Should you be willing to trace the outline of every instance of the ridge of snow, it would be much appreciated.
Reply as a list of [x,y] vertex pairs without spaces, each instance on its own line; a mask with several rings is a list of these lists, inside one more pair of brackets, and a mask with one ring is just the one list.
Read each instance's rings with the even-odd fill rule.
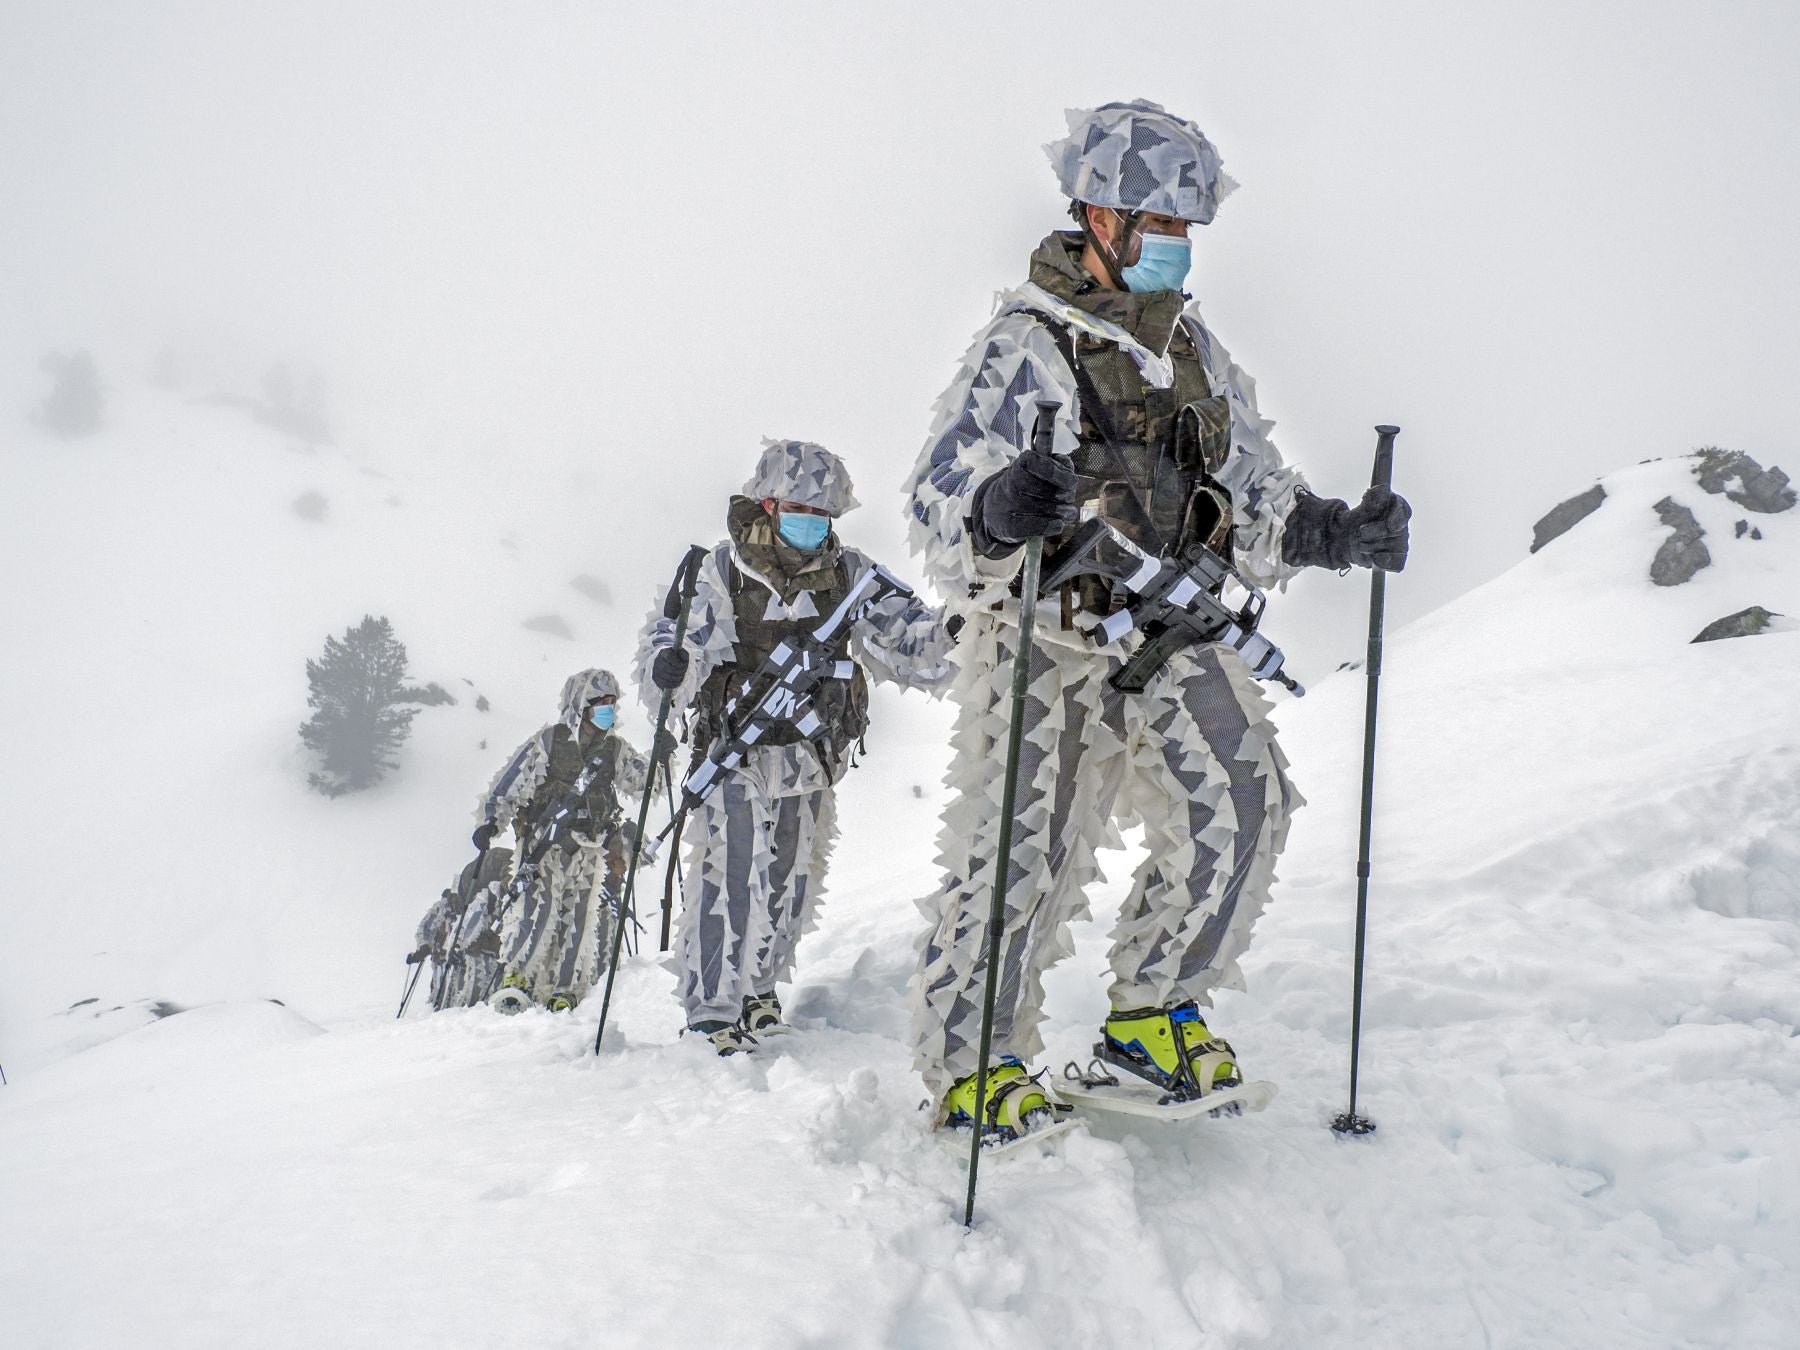
[[[1610,474],[1601,508],[1513,570],[1387,639],[1361,1098],[1381,1130],[1350,1142],[1324,1128],[1343,1104],[1363,679],[1347,670],[1276,711],[1305,807],[1245,966],[1249,991],[1220,996],[1212,1023],[1282,1095],[1261,1117],[1179,1129],[1097,1122],[1047,1157],[1015,1156],[984,1166],[976,1231],[961,1232],[962,1164],[925,1132],[905,1041],[904,993],[928,889],[949,709],[877,691],[870,759],[843,788],[839,857],[787,1004],[798,1028],[762,1059],[719,1061],[681,1038],[669,974],[647,953],[621,970],[606,1054],[591,1056],[595,1000],[568,1017],[465,1010],[393,1021],[412,925],[464,859],[468,809],[496,763],[545,717],[569,669],[620,662],[657,577],[614,574],[581,527],[512,525],[508,503],[457,473],[390,477],[349,451],[301,455],[225,414],[145,401],[110,438],[81,447],[9,446],[0,566],[29,582],[6,593],[6,739],[29,769],[6,784],[17,849],[0,928],[0,1275],[21,1344],[920,1346],[1035,1338],[1093,1346],[1785,1346],[1800,1318],[1800,726],[1793,711],[1800,634],[1688,645],[1704,623],[1752,603],[1800,615],[1800,511],[1756,518],[1763,540],[1733,538],[1738,507],[1700,491],[1685,459]],[[365,610],[390,614],[420,681],[437,678],[461,701],[420,713],[399,774],[372,792],[330,803],[307,793],[293,730],[304,713],[301,659]],[[1047,978],[1047,1068],[1084,1056],[1103,1012],[1106,928],[1127,887],[1130,853],[1113,856],[1074,955]],[[1715,563],[1682,588],[1652,587],[1657,501],[1670,493],[1696,513]],[[569,603],[576,644],[519,626],[596,570],[621,600],[606,631]],[[328,500],[322,522],[288,509],[303,490]],[[155,998],[192,1006],[151,1021]],[[1430,567],[1429,521],[1411,565]],[[480,715],[464,675],[494,700]]]

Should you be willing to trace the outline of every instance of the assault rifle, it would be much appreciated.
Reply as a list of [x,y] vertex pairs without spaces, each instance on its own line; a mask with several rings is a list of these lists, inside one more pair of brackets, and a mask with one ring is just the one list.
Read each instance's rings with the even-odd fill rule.
[[[1278,682],[1300,697],[1306,691],[1281,669],[1285,659],[1281,650],[1257,632],[1267,598],[1217,554],[1197,543],[1164,558],[1152,557],[1102,519],[1090,519],[1044,560],[1039,596],[1054,594],[1065,582],[1082,575],[1102,577],[1130,594],[1124,607],[1084,631],[1096,646],[1115,644],[1134,631],[1143,634],[1142,645],[1108,681],[1115,688],[1127,693],[1140,693],[1176,652],[1194,645],[1219,643],[1238,651],[1256,678]],[[1236,611],[1219,597],[1226,582],[1235,582],[1248,596]]]
[[[567,835],[580,833],[597,842],[606,830],[618,821],[621,813],[615,799],[613,808],[597,819],[589,807],[588,792],[601,766],[591,758],[583,766],[573,783],[562,789],[547,803],[545,809],[529,830],[520,834],[521,856],[520,875],[534,870],[553,847]],[[598,754],[611,753],[611,749],[603,744]]]
[[[844,633],[874,606],[894,596],[912,596],[911,588],[882,566],[872,565],[833,611],[813,631],[786,638],[723,705],[722,730],[705,758],[683,783],[683,798],[676,820],[703,802],[728,772],[736,768],[756,745],[781,726],[790,726],[809,741],[823,728],[813,696],[826,679],[850,680],[856,671],[853,660],[833,658],[830,651]],[[674,828],[673,818],[658,839]]]

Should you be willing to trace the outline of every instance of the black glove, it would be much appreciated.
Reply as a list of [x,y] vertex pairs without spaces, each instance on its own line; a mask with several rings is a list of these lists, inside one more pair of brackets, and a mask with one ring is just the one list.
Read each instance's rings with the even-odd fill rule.
[[1371,567],[1390,572],[1403,571],[1408,554],[1411,508],[1405,499],[1386,488],[1370,487],[1354,509],[1339,499],[1322,499],[1302,489],[1284,524],[1283,560],[1290,565],[1327,567],[1338,570],[1351,566]]
[[1066,458],[1033,448],[1019,455],[1010,465],[984,480],[972,496],[969,517],[973,547],[984,556],[995,559],[1008,555],[1029,538],[1057,533],[1080,519],[1076,497],[1078,477]]
[[690,656],[683,647],[670,647],[658,651],[652,662],[651,669],[652,679],[657,688],[666,692],[676,690],[686,677],[690,666]]
[[496,832],[495,825],[491,822],[485,822],[476,829],[471,837],[473,845],[478,853],[486,854]]
[[430,953],[430,946],[426,945],[420,947],[405,958],[405,964],[412,965],[421,963]]
[[652,764],[658,766],[672,764],[678,747],[676,737],[665,728],[657,733],[653,742],[651,754]]

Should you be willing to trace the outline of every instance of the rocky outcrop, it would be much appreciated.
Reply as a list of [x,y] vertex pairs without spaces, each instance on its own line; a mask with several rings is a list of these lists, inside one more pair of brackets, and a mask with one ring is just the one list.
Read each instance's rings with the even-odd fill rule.
[[1732,501],[1752,511],[1767,514],[1783,512],[1796,506],[1797,497],[1788,477],[1779,467],[1764,468],[1747,453],[1707,447],[1696,452],[1696,475],[1702,488],[1711,494],[1723,494]]
[[1723,639],[1756,635],[1770,627],[1771,621],[1781,616],[1760,606],[1753,605],[1741,611],[1714,621],[1706,626],[1690,643],[1699,643]]
[[1534,553],[1565,533],[1599,508],[1606,498],[1605,488],[1597,483],[1588,490],[1557,505],[1534,525],[1534,538],[1529,551]]
[[1711,563],[1712,559],[1703,541],[1704,532],[1690,509],[1675,502],[1672,497],[1664,497],[1655,507],[1659,519],[1674,532],[1660,546],[1651,564],[1650,575],[1656,585],[1668,587],[1683,584]]

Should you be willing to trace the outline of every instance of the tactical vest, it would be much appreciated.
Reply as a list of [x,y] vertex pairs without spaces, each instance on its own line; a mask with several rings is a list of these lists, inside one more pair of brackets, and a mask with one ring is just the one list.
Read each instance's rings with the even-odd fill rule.
[[[1080,396],[1080,442],[1070,461],[1079,478],[1078,499],[1154,557],[1198,541],[1230,560],[1230,498],[1212,482],[1229,452],[1230,411],[1225,399],[1214,395],[1189,328],[1178,322],[1168,345],[1175,376],[1170,388],[1158,389],[1145,382],[1133,358],[1117,344],[1068,327],[1040,311],[1030,311],[1048,329],[1074,374]],[[1084,611],[1110,613],[1118,604],[1102,581],[1083,578],[1074,589]]]
[[[840,558],[828,585],[804,593],[812,597],[817,613],[806,618],[769,618],[767,611],[774,594],[764,585],[745,576],[725,546],[715,552],[715,564],[728,581],[737,635],[732,660],[712,669],[695,699],[694,745],[697,754],[703,756],[724,730],[722,712],[726,701],[743,686],[781,642],[790,637],[813,632],[850,592],[849,564]],[[812,701],[823,727],[811,740],[826,768],[834,774],[845,752],[861,738],[867,727],[868,683],[859,663],[850,680],[828,679],[820,683]],[[797,744],[809,740],[785,722],[759,743],[773,745]],[[828,650],[832,660],[850,659],[850,631],[846,625]]]
[[579,732],[571,733],[565,724],[558,723],[553,730],[546,776],[525,811],[526,829],[534,835],[548,826],[555,811],[567,807],[569,813],[561,818],[557,839],[559,846],[568,842],[568,830],[575,829],[595,840],[623,816],[614,791],[620,744],[616,735],[606,734],[584,755]]

